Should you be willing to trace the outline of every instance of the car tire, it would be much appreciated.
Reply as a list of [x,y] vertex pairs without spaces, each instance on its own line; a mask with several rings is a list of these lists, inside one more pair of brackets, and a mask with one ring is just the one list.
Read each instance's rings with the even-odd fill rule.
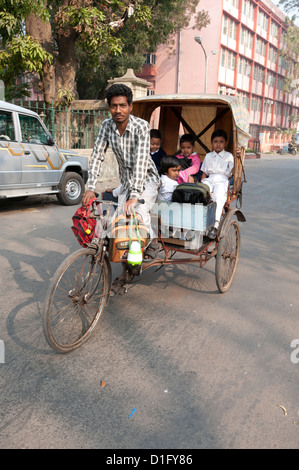
[[75,205],[80,203],[83,193],[85,188],[83,178],[78,174],[74,172],[68,172],[63,175],[59,186],[60,192],[56,195],[60,203],[66,205]]

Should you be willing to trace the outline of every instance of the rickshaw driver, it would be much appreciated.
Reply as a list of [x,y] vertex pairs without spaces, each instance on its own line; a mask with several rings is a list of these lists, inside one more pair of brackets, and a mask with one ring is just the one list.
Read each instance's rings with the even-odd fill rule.
[[[98,174],[99,174],[105,157],[106,145],[110,145],[117,159],[119,166],[119,174],[123,190],[121,195],[126,197],[125,211],[127,215],[131,215],[138,200],[143,198],[145,203],[137,207],[136,212],[141,217],[149,232],[151,241],[154,237],[151,227],[151,219],[150,212],[156,200],[160,183],[160,179],[155,165],[150,155],[150,130],[148,122],[140,118],[131,115],[133,95],[130,88],[122,84],[114,84],[107,90],[106,97],[111,115],[111,118],[104,120],[98,134],[90,160],[87,187],[82,197],[82,203],[87,204],[91,198],[94,198]],[[112,288],[115,293],[123,293],[125,281],[125,266],[123,263],[123,271],[120,277],[115,280]]]

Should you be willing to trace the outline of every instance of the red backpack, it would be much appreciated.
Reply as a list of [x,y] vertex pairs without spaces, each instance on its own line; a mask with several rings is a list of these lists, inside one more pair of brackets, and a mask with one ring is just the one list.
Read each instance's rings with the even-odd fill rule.
[[89,201],[87,205],[83,205],[79,208],[77,210],[72,218],[73,225],[71,228],[81,246],[86,247],[92,240],[94,236],[96,225],[96,219],[89,216],[93,208],[92,206],[96,198],[94,198]]

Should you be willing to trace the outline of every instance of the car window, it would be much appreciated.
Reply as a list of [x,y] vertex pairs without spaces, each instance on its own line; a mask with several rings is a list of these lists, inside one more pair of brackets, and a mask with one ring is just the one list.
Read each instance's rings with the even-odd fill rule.
[[12,113],[1,110],[0,111],[0,141],[16,141],[15,135],[15,131],[14,126]]
[[30,116],[19,114],[20,125],[22,138],[22,142],[40,144],[47,144],[47,134],[42,126],[40,122],[37,118]]

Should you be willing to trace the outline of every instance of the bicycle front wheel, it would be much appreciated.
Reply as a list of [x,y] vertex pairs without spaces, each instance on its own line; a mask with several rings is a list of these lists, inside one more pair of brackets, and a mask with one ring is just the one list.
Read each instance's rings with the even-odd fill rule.
[[58,352],[67,353],[79,347],[89,338],[101,316],[110,292],[111,284],[111,274],[110,263],[107,256],[96,256],[96,250],[92,248],[84,248],[78,250],[67,257],[57,270],[49,287],[45,302],[43,321],[44,334],[50,346]]

